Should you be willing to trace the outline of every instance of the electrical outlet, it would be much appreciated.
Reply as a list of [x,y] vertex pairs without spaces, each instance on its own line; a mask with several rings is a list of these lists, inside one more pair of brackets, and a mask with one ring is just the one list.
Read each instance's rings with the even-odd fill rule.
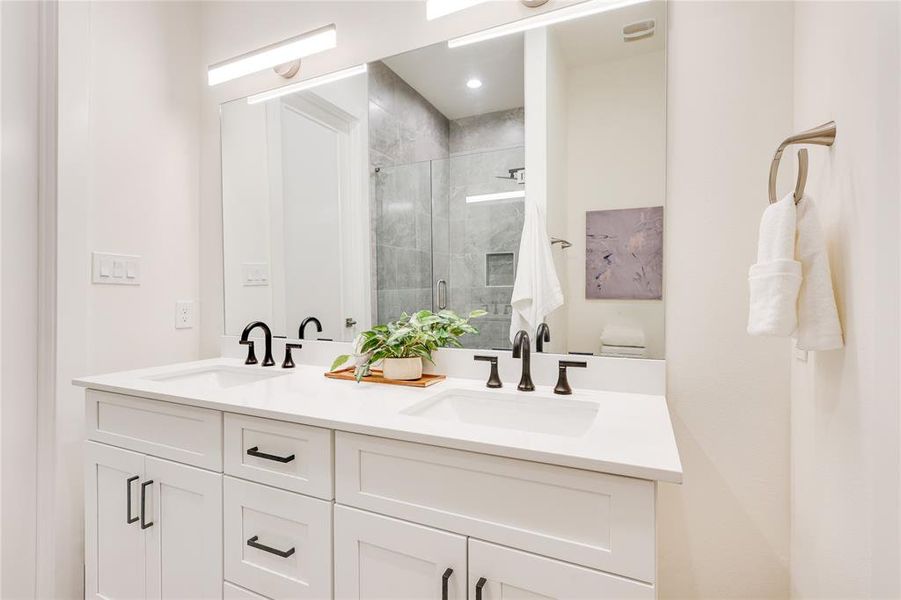
[[186,329],[194,327],[194,301],[176,301],[175,326],[176,329]]

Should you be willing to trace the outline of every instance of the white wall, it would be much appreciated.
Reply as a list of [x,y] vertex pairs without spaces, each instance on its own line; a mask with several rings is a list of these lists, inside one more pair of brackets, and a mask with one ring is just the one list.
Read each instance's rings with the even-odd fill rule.
[[[199,60],[199,6],[194,3],[164,2],[60,3],[59,125],[58,357],[56,417],[57,445],[55,473],[49,474],[56,487],[52,514],[42,515],[46,527],[52,528],[55,560],[41,556],[43,597],[78,597],[82,592],[82,496],[83,392],[67,383],[80,375],[190,360],[198,357],[198,328],[174,330],[175,301],[198,299],[198,187],[200,91],[205,72]],[[90,253],[96,250],[142,255],[140,287],[90,285]]]
[[38,242],[38,161],[39,143],[38,120],[39,82],[38,78],[39,8],[37,3],[4,3],[0,4],[0,165],[0,331],[3,335],[0,356],[0,509],[0,598],[27,598],[35,595],[36,515],[37,356]]
[[755,260],[758,222],[767,204],[766,186],[769,163],[776,146],[792,129],[792,4],[777,2],[671,2],[668,21],[668,144],[665,289],[667,378],[668,400],[684,469],[683,486],[660,486],[658,497],[659,580],[661,598],[787,598],[789,591],[789,342],[749,337],[745,332],[748,302],[747,269]]
[[835,288],[846,344],[843,350],[810,354],[807,361],[792,361],[791,439],[792,475],[792,594],[799,598],[898,598],[901,594],[899,543],[899,322],[899,225],[901,117],[899,34],[901,27],[901,5],[896,2],[806,2],[795,5],[794,38],[794,129],[801,130],[835,119],[838,133],[832,149],[811,148],[808,190],[816,200],[827,239]]
[[600,333],[609,324],[639,328],[644,332],[648,358],[664,358],[664,302],[660,300],[587,300],[585,287],[586,227],[586,211],[665,205],[666,144],[665,59],[661,50],[569,69],[566,76],[567,160],[566,166],[567,230],[563,236],[574,244],[565,254],[567,274],[568,347],[580,351],[600,351]]

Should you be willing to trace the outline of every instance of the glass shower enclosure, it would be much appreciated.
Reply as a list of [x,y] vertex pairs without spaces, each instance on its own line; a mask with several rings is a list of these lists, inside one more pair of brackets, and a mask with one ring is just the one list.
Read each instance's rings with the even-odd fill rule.
[[510,305],[524,217],[524,146],[497,150],[457,155],[442,159],[375,168],[371,178],[374,243],[372,247],[374,304],[373,319],[380,324],[397,319],[401,313],[427,308],[434,311],[449,309],[463,316],[476,308],[489,313],[478,320],[479,336],[464,336],[461,340],[466,347],[510,349],[509,332],[512,310]]

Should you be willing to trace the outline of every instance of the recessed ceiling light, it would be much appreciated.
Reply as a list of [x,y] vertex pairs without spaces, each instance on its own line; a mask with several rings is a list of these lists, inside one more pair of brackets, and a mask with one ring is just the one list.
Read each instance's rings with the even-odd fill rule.
[[477,89],[481,87],[482,85],[482,81],[476,78],[473,78],[468,80],[466,84],[468,88],[473,89]]

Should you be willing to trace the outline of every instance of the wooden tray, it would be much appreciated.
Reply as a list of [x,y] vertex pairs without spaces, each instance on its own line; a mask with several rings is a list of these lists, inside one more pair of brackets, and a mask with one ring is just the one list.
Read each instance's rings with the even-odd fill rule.
[[[392,385],[397,385],[411,387],[425,388],[440,382],[447,378],[445,375],[435,374],[423,374],[421,378],[416,380],[393,380],[384,378],[381,370],[371,369],[371,375],[362,378],[361,382],[367,382]],[[325,376],[332,379],[356,381],[353,373],[354,367],[350,367],[338,371],[326,372]]]

